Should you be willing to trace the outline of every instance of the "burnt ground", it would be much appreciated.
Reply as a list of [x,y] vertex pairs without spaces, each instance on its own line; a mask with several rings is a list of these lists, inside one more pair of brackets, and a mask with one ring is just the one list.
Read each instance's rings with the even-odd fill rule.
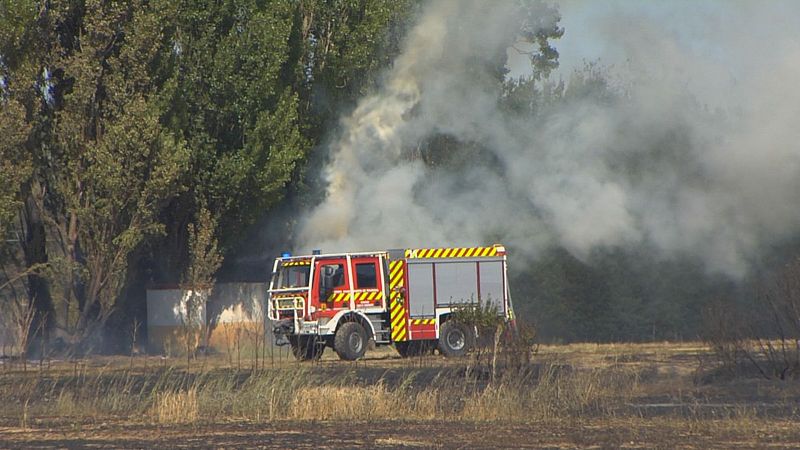
[[[640,378],[635,392],[598,415],[520,418],[512,423],[497,421],[466,421],[445,417],[438,420],[377,419],[372,421],[325,421],[303,420],[248,421],[230,418],[213,421],[200,419],[192,424],[158,424],[144,417],[90,417],[80,420],[56,416],[55,411],[27,418],[23,428],[20,415],[0,405],[0,448],[471,448],[672,448],[705,449],[753,448],[800,448],[800,381],[777,382],[748,377],[735,379],[722,377],[704,360],[706,352],[700,345],[690,344],[626,344],[610,345],[578,344],[540,348],[535,359],[570,370],[589,371],[602,367],[636,368]],[[417,371],[415,382],[421,390],[444,370],[452,376],[459,376],[464,367],[438,357],[402,360],[391,354],[378,355],[352,364],[326,358],[313,368],[320,375],[333,377],[348,373],[360,384],[369,385],[380,380],[391,386],[409,371]],[[0,378],[0,390],[12,392],[20,374],[4,372]],[[105,369],[129,365],[124,358],[121,362],[87,361]],[[75,367],[66,365],[52,370],[68,381]],[[154,376],[152,365],[142,371],[142,377]],[[137,361],[135,373],[142,364]],[[210,370],[231,370],[215,367]]]
[[723,423],[699,425],[695,423],[677,420],[597,419],[599,420],[548,421],[525,424],[382,421],[374,422],[292,422],[282,421],[264,424],[238,423],[207,424],[199,426],[171,426],[133,425],[104,423],[81,426],[51,423],[47,427],[23,429],[0,426],[0,445],[4,448],[317,448],[550,448],[662,448],[666,449],[793,448],[800,448],[800,428],[797,423],[775,421],[755,423],[743,428],[727,426]]

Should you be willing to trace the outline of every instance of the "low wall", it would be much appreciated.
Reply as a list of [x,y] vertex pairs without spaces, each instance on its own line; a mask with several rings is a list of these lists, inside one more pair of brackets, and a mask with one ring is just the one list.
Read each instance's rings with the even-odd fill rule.
[[[265,342],[269,342],[268,323],[265,306],[267,283],[218,283],[209,296],[204,296],[195,321],[187,321],[185,305],[191,291],[176,289],[148,289],[147,294],[147,313],[148,351],[152,353],[171,354],[185,354],[187,348],[186,341],[188,336],[190,343],[197,342],[197,346],[204,345],[203,330],[208,332],[207,346],[218,352],[229,352],[238,349],[254,347],[254,339],[261,339],[259,345]],[[197,334],[188,333],[184,323],[193,323]]]

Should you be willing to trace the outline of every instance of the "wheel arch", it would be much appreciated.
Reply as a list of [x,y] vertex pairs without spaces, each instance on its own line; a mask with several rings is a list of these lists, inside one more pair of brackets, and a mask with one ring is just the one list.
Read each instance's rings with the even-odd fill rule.
[[375,333],[371,322],[367,316],[362,311],[342,311],[331,319],[333,322],[335,319],[334,336],[343,323],[354,321],[360,323],[367,333],[367,339],[374,339]]
[[437,313],[437,318],[435,330],[436,332],[436,339],[438,340],[440,337],[440,330],[441,326],[453,318],[453,312],[448,308],[445,310]]

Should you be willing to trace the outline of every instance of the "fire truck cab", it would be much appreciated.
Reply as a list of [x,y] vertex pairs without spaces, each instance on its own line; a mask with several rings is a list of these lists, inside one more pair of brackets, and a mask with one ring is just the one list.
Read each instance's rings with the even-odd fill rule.
[[371,339],[377,345],[394,345],[402,356],[421,354],[436,348],[446,356],[460,356],[466,353],[474,343],[475,331],[451,318],[454,309],[460,305],[489,301],[498,313],[511,322],[514,317],[508,289],[505,247],[498,245],[488,247],[408,249],[353,253],[319,254],[296,256],[285,254],[274,262],[268,294],[268,313],[278,345],[291,345],[293,354],[300,360],[318,359],[327,347],[331,347],[343,360],[355,360],[363,356]]

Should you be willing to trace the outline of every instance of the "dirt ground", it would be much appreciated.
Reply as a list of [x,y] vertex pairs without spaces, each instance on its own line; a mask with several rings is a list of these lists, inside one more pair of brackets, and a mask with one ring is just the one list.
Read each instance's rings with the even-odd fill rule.
[[[638,381],[634,391],[621,402],[610,402],[598,412],[572,416],[519,418],[511,422],[496,420],[465,420],[442,417],[429,420],[378,417],[374,420],[251,420],[233,417],[210,419],[202,417],[190,424],[160,424],[144,417],[84,416],[80,419],[58,415],[56,410],[20,417],[18,404],[0,408],[0,448],[471,448],[681,448],[714,449],[745,448],[800,448],[800,381],[771,381],[754,378],[718,378],[709,363],[708,352],[701,344],[579,344],[538,347],[534,360],[586,372],[606,368],[636,370]],[[456,373],[464,363],[435,356],[405,360],[385,349],[360,362],[344,363],[329,356],[313,366],[317,374],[336,376],[345,370],[355,373],[366,386],[379,378],[391,386],[393,377],[401,379],[405,370],[418,371],[417,383],[426,384],[426,374]],[[57,364],[48,369],[47,376],[68,375],[80,365],[108,370],[147,371],[161,364],[181,365],[181,361],[137,360],[97,358],[79,363]],[[4,368],[0,373],[0,394],[9,399],[21,377],[37,377],[35,369],[24,375]],[[210,360],[208,368],[225,371],[226,359]],[[282,359],[277,363],[285,367],[309,367],[309,363],[299,364]]]

